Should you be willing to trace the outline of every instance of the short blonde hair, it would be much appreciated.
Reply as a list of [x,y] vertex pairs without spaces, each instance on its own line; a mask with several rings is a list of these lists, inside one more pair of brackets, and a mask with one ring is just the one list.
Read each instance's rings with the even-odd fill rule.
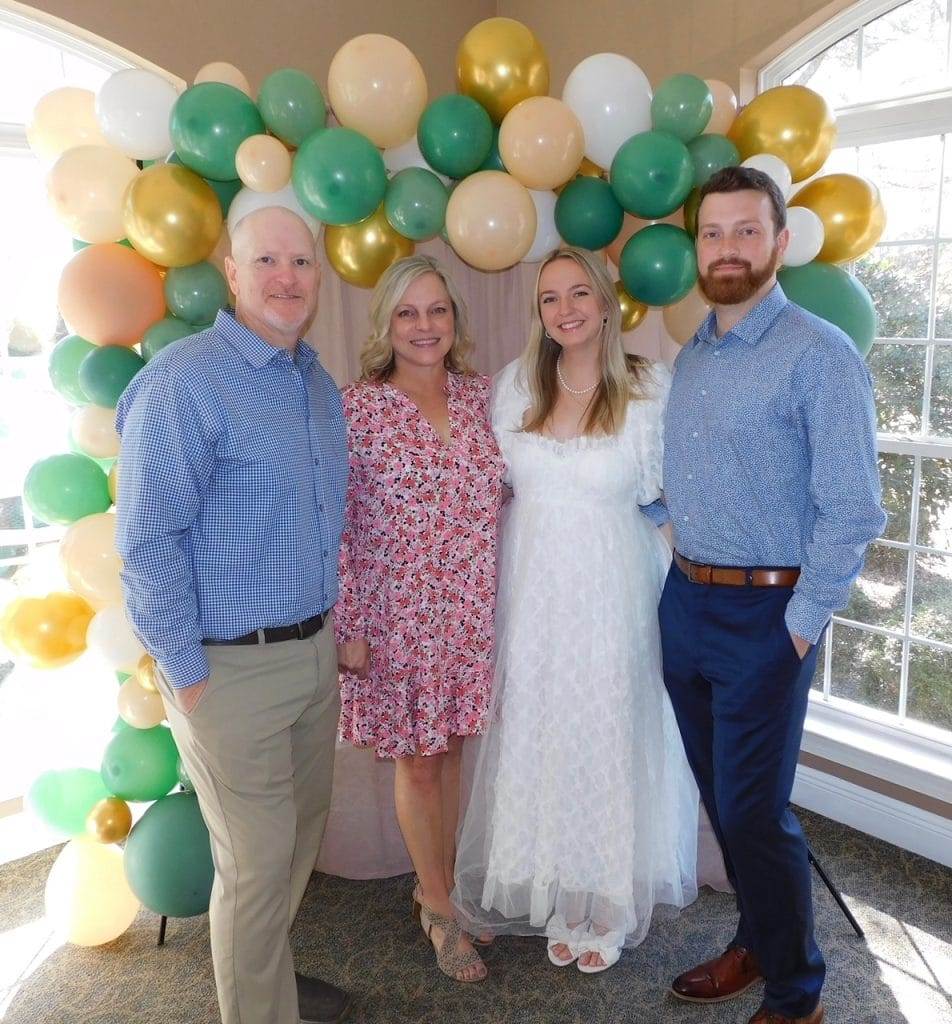
[[441,264],[430,256],[419,254],[397,260],[383,273],[372,294],[369,309],[372,332],[360,351],[361,379],[388,380],[394,371],[395,361],[389,334],[392,315],[410,285],[427,274],[435,274],[443,283],[452,305],[454,317],[454,341],[444,360],[447,371],[470,375],[474,372],[468,360],[473,347],[470,335],[468,310],[457,287]]
[[530,404],[523,429],[528,432],[542,432],[553,409],[558,393],[557,364],[562,348],[546,332],[542,322],[539,300],[539,288],[543,270],[556,260],[567,259],[576,263],[589,277],[605,318],[601,331],[600,363],[601,379],[589,402],[583,428],[583,434],[617,434],[623,427],[629,400],[644,397],[643,381],[647,373],[648,360],[625,353],[621,337],[621,312],[616,291],[605,267],[590,250],[565,246],[549,252],[540,265],[533,296],[529,339],[522,358],[530,393]]

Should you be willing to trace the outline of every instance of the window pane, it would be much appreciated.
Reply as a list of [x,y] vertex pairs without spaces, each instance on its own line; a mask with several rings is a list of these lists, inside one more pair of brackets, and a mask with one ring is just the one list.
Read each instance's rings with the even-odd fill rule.
[[[847,173],[855,175],[859,173],[859,152],[856,147],[834,149],[817,176],[835,173]],[[799,189],[800,185],[795,186]]]
[[940,235],[945,238],[952,237],[952,143],[948,134],[945,137],[946,154],[944,166],[942,208],[940,226]]
[[918,528],[918,543],[928,547],[952,551],[952,459],[923,458],[921,466],[919,519]]
[[930,434],[936,437],[952,438],[952,345],[936,346],[935,350],[930,408]]
[[907,717],[946,729],[952,729],[952,652],[944,651],[913,643],[910,649],[910,659],[908,680]]
[[858,173],[877,185],[887,213],[884,241],[890,240],[934,238],[938,208],[942,145],[940,135],[882,143],[862,147],[859,152]]
[[916,560],[911,627],[912,632],[925,637],[952,643],[952,555],[919,554]]
[[879,428],[881,432],[896,434],[917,435],[921,428],[921,415],[926,347],[922,345],[906,345],[878,342],[873,347],[868,358],[869,369],[873,377]]
[[[937,266],[936,291],[936,311],[935,338],[952,339],[952,243],[946,243],[939,246]],[[948,156],[952,160],[952,152]]]
[[911,502],[914,464],[913,457],[890,453],[880,453],[879,458],[879,465],[884,507],[888,514],[887,524],[883,536],[887,539],[909,543]]
[[908,95],[948,87],[948,9],[946,3],[937,3],[933,0],[910,0],[866,25],[863,30],[861,89],[854,102]]
[[902,630],[904,622],[906,581],[909,554],[908,549],[899,549],[874,543],[867,549],[864,567],[853,588],[848,606],[842,613],[843,617],[873,625]]
[[852,102],[858,91],[860,79],[858,58],[859,50],[859,35],[857,31],[834,44],[811,60],[784,81],[785,85],[798,84],[806,86],[823,95],[834,108]]
[[823,691],[824,681],[825,650],[829,635],[829,628],[824,631],[821,637],[819,648],[815,665],[815,670],[811,685],[811,689],[820,693]]
[[897,245],[877,247],[856,262],[856,275],[869,291],[879,318],[878,336],[885,338],[926,338],[928,329],[929,300],[934,250],[932,246]]
[[897,714],[900,688],[901,640],[854,629],[835,622],[832,627],[832,667],[831,694],[870,707]]

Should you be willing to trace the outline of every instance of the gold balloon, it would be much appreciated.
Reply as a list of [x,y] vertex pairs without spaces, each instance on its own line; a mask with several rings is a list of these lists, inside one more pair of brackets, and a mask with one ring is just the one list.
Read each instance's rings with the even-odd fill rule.
[[579,177],[585,176],[590,177],[600,178],[604,177],[604,169],[591,161],[587,157],[583,157],[582,162],[571,180],[562,184],[553,189],[556,194],[560,194],[569,183]]
[[118,493],[118,485],[119,471],[118,462],[113,464],[109,472],[107,481],[109,497],[115,505],[117,501]]
[[145,654],[140,658],[136,668],[136,677],[142,689],[148,691],[155,692],[159,692],[156,684],[155,675],[155,662],[153,657],[149,654]]
[[700,201],[700,189],[694,188],[689,194],[683,206],[683,218],[685,230],[693,237],[697,237],[697,219]]
[[202,178],[187,168],[172,164],[157,164],[139,173],[127,190],[123,206],[123,222],[126,236],[136,249],[151,262],[167,267],[180,267],[202,261],[212,253],[221,234],[222,222],[221,206],[214,191]]
[[386,218],[383,203],[371,216],[357,223],[348,225],[326,225],[324,239],[325,251],[332,267],[343,280],[358,287],[372,288],[385,270],[398,259],[411,255],[414,250],[414,243],[395,231]]
[[15,599],[5,610],[0,623],[0,637],[7,648],[17,657],[25,657],[36,668],[57,668],[74,660],[85,650],[87,628],[93,616],[93,609],[83,598],[71,593],[54,592],[42,597],[25,597]]
[[826,100],[814,91],[799,85],[774,87],[759,95],[739,113],[728,131],[728,137],[737,146],[742,160],[759,153],[771,153],[783,160],[790,169],[793,181],[804,180],[817,172],[823,165],[832,150],[836,137],[836,126],[833,112]]
[[793,207],[805,207],[813,211],[821,220],[824,230],[824,243],[817,257],[820,261],[838,263],[857,259],[876,245],[885,230],[886,216],[878,188],[868,180],[849,174],[842,173],[822,176],[809,183],[792,198],[789,205]]
[[621,310],[621,330],[625,333],[636,328],[644,319],[648,311],[648,307],[630,295],[624,287],[621,280],[615,282],[615,289]]
[[123,800],[117,797],[109,797],[101,800],[93,806],[86,818],[86,832],[88,836],[100,843],[115,843],[127,838],[132,826],[132,814],[129,805]]
[[549,68],[548,59],[540,42],[528,27],[513,19],[502,17],[493,17],[478,23],[463,38],[457,52],[457,82],[459,91],[475,99],[485,108],[496,123],[500,123],[510,109],[525,98],[547,95],[549,87]]

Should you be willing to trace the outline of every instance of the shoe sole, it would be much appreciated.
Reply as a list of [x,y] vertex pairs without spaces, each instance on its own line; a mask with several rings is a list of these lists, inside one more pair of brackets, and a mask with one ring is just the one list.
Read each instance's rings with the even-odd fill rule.
[[681,1001],[699,1004],[712,1004],[730,1001],[738,997],[756,985],[762,982],[764,978],[756,978],[742,988],[740,988],[729,994],[720,996],[710,997],[696,997],[685,995],[676,991],[673,987],[669,988],[670,993]]

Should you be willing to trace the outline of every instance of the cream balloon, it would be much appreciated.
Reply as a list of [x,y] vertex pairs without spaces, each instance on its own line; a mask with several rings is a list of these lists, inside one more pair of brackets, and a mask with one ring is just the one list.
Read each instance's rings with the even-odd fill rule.
[[52,162],[68,149],[86,145],[108,145],[96,117],[95,108],[95,94],[90,90],[73,87],[63,87],[47,93],[38,101],[26,130],[27,141],[38,158],[45,162]]
[[235,65],[222,61],[214,61],[206,64],[196,73],[193,84],[199,84],[203,82],[218,82],[226,84],[238,89],[253,99],[250,85],[246,76]]
[[663,324],[670,338],[681,346],[691,339],[710,311],[710,305],[695,285],[681,300],[664,308],[662,312]]
[[115,544],[116,517],[108,512],[86,516],[70,525],[64,535],[59,548],[60,563],[71,588],[86,600],[96,611],[121,605],[123,598],[120,577],[122,563]]
[[82,453],[94,458],[103,459],[114,458],[119,454],[120,439],[115,427],[115,410],[95,405],[88,405],[77,409],[73,414],[70,421],[70,435],[74,444]]
[[68,842],[56,859],[47,879],[45,893],[46,917],[58,938],[80,946],[97,946],[112,941],[128,929],[141,907],[126,880],[123,865],[123,852],[117,845],[106,845],[84,837]]
[[232,238],[239,222],[247,215],[259,209],[271,207],[281,207],[294,213],[303,220],[315,237],[319,234],[321,223],[304,210],[296,196],[292,185],[288,184],[278,191],[266,193],[244,188],[235,196],[229,208],[227,223],[228,233]]
[[823,247],[825,233],[823,223],[814,211],[805,207],[794,207],[787,208],[787,227],[789,231],[789,240],[781,263],[786,266],[801,266],[815,259]]
[[554,192],[529,190],[536,211],[537,223],[535,235],[532,245],[521,261],[527,263],[533,263],[541,261],[546,255],[562,243],[555,222],[555,208],[558,197]]
[[371,33],[353,38],[340,47],[332,59],[328,72],[328,96],[335,115],[340,124],[364,134],[378,147],[385,148],[402,144],[415,134],[420,116],[426,106],[428,93],[424,71],[416,57],[403,43],[386,35]]
[[122,605],[110,605],[98,611],[89,623],[86,636],[87,647],[114,670],[131,674],[135,672],[137,664],[145,650],[132,629]]
[[244,186],[257,192],[271,194],[279,191],[289,184],[291,173],[291,156],[285,145],[277,138],[264,134],[250,136],[243,140],[236,151],[235,162],[238,175]]
[[113,73],[101,87],[96,98],[96,114],[104,135],[114,147],[127,156],[141,160],[151,160],[166,156],[173,148],[169,130],[170,115],[178,97],[178,92],[172,83],[157,73],[142,68],[127,68]]
[[562,101],[573,111],[583,127],[586,157],[602,168],[608,168],[621,145],[633,135],[650,129],[652,92],[648,78],[637,64],[626,57],[613,53],[600,53],[585,58],[571,71],[563,88]]
[[136,677],[132,676],[120,685],[117,698],[118,715],[130,726],[140,729],[147,729],[159,725],[166,717],[165,709],[161,695],[157,692],[144,689]]
[[778,186],[785,200],[789,198],[792,187],[792,177],[790,169],[785,162],[773,154],[767,153],[759,153],[747,158],[742,162],[741,166],[752,168],[767,174]]
[[139,172],[135,162],[109,146],[83,145],[66,150],[56,161],[47,176],[47,195],[53,211],[72,236],[91,243],[119,241],[125,234],[122,214],[124,193]]
[[445,186],[449,186],[452,179],[434,170],[426,161],[419,147],[415,133],[411,138],[401,145],[385,149],[382,154],[386,170],[389,177],[393,177],[400,171],[409,167],[418,167],[428,170],[437,175]]
[[505,117],[500,127],[498,142],[500,157],[508,172],[528,188],[536,190],[551,190],[563,184],[575,175],[585,154],[585,138],[581,123],[573,111],[562,101],[546,96],[535,96],[518,103]]
[[737,114],[738,102],[735,94],[732,88],[722,81],[705,78],[705,82],[711,93],[714,105],[710,120],[701,134],[726,134]]
[[483,270],[501,270],[518,263],[530,249],[535,237],[537,222],[536,209],[528,190],[510,175],[497,171],[483,171],[470,175],[458,184],[450,197],[446,213],[446,232],[451,245],[458,255],[475,268]]

